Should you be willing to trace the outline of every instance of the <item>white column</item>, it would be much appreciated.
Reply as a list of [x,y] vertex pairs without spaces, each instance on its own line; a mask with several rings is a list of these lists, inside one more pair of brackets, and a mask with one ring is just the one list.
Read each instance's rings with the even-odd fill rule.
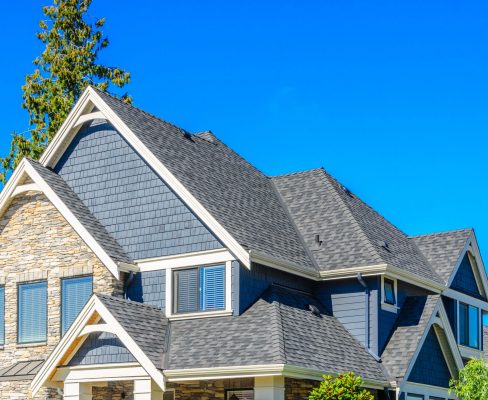
[[134,400],[159,400],[159,398],[153,390],[153,381],[149,378],[140,379],[134,380]]
[[254,400],[284,400],[285,391],[284,382],[284,376],[269,376],[267,377],[255,377],[254,390]]
[[75,382],[64,382],[63,400],[92,400],[92,388],[90,384]]

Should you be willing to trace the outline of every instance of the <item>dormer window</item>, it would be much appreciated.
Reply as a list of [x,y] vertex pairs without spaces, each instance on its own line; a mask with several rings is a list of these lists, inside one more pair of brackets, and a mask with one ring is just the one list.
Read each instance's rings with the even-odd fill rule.
[[479,349],[480,317],[478,308],[461,302],[459,302],[459,344],[476,349]]
[[390,312],[397,313],[398,308],[397,305],[397,283],[396,279],[393,279],[382,276],[381,279],[381,309]]

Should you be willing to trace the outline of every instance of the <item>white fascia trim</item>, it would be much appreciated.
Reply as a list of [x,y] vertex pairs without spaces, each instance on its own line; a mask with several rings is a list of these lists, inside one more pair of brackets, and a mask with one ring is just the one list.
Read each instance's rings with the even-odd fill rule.
[[[203,206],[186,188],[141,141],[91,87],[88,87],[83,94],[73,110],[84,110],[88,104],[92,103],[135,150],[136,152],[140,154],[151,167],[197,216],[228,248],[247,268],[250,268],[250,259],[249,254],[230,234]],[[74,136],[70,133],[80,115],[75,112],[70,124],[64,124],[55,136],[55,138],[48,147],[41,158],[41,163],[45,166],[53,166],[56,162],[59,155],[67,146],[70,140],[65,140],[68,136]]]
[[405,381],[400,384],[400,391],[406,393],[417,394],[426,396],[425,400],[428,400],[430,396],[434,397],[438,397],[451,400],[457,399],[457,397],[449,393],[449,389],[445,388],[416,383]]
[[43,366],[34,378],[31,384],[31,388],[34,396],[38,391],[55,373],[59,364],[67,354],[75,341],[80,335],[90,319],[96,314],[100,316],[113,332],[127,348],[141,366],[164,392],[165,386],[165,380],[162,374],[150,360],[103,304],[94,293],[66,333],[47,359]]
[[173,314],[167,317],[170,321],[183,320],[196,319],[209,318],[218,317],[233,316],[233,310],[225,311],[227,310],[219,310],[217,311],[210,311],[193,313],[177,314]]
[[26,159],[22,159],[0,194],[0,216],[4,213],[10,204],[17,188],[22,187],[27,185],[18,185],[22,178],[26,175],[32,179],[34,183],[28,184],[30,188],[34,188],[38,191],[43,192],[48,199],[61,214],[70,225],[86,244],[117,279],[120,279],[119,274],[118,266],[99,244],[55,193],[45,181],[29,163]]
[[417,275],[394,266],[388,265],[386,275],[393,278],[412,284],[437,293],[441,293],[445,287],[442,283],[438,283],[434,281]]
[[149,378],[149,376],[143,367],[142,367],[137,363],[122,363],[118,364],[100,364],[58,368],[52,380],[68,383],[69,382],[77,382],[81,383],[88,382],[103,382],[127,380],[131,380],[145,378]]
[[277,258],[255,250],[251,250],[249,253],[250,259],[251,262],[274,268],[279,270],[310,279],[318,280],[319,277],[317,272],[303,267],[297,264],[285,261]]
[[486,301],[475,298],[450,288],[446,288],[442,294],[448,297],[459,301],[476,307],[484,311],[488,311],[488,302]]
[[359,273],[364,276],[378,275],[387,271],[387,264],[377,264],[377,265],[349,268],[344,268],[328,271],[322,271],[319,273],[321,280],[331,280],[340,279],[355,278],[357,275]]
[[[235,378],[246,378],[262,376],[283,376],[293,378],[309,379],[318,381],[322,380],[324,374],[329,374],[328,372],[285,364],[268,364],[264,365],[256,365],[223,367],[187,369],[180,369],[166,370],[163,372],[165,377],[168,382],[180,382],[200,380],[228,379]],[[390,385],[388,381],[364,380],[366,387],[370,388],[381,389]],[[334,376],[338,374],[329,373]]]
[[234,261],[235,257],[226,249],[218,249],[213,250],[189,253],[146,259],[136,260],[135,262],[141,272],[160,270],[171,268],[176,268],[196,266],[213,264],[224,263],[228,261]]

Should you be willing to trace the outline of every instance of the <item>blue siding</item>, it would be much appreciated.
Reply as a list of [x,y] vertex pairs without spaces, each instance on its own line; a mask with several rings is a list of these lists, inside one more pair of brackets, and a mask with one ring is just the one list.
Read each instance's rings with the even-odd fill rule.
[[451,287],[454,289],[469,295],[477,297],[481,297],[471,265],[467,253],[466,253],[452,282]]
[[238,308],[240,314],[244,311],[256,301],[260,296],[270,285],[274,283],[305,291],[313,292],[312,281],[285,272],[255,264],[253,264],[251,270],[241,266],[239,273],[239,301]]
[[[381,354],[390,337],[397,318],[401,310],[395,313],[381,309],[381,296],[378,296],[378,304],[377,304],[379,316],[378,317],[378,328],[379,332],[378,337],[378,347]],[[403,305],[407,296],[422,296],[430,293],[425,290],[398,280],[397,285],[397,304],[400,309]],[[377,281],[381,283],[381,280]]]
[[110,124],[95,122],[83,128],[77,135],[59,162],[55,169],[108,231],[133,259],[140,259],[222,248],[221,244],[164,182],[158,176]]
[[155,306],[163,310],[165,309],[165,296],[166,292],[165,288],[166,274],[166,270],[161,270],[157,271],[154,271],[138,273],[134,275],[134,279],[127,289],[127,298],[134,301]]
[[[355,278],[346,280],[326,282],[318,284],[316,295],[322,302],[356,339],[365,345],[366,339],[366,329],[367,323],[365,290]],[[378,278],[364,278],[369,288],[369,345],[372,351],[377,354],[378,350],[378,300],[379,296],[378,291]]]
[[456,320],[457,316],[457,301],[453,299],[442,296],[443,304],[447,314],[449,320],[450,326],[453,332],[455,337],[457,337],[457,324]]
[[132,362],[136,361],[135,359],[129,351],[120,341],[115,335],[103,332],[103,333],[91,333],[86,340],[69,363],[70,366],[81,365],[119,363]]
[[[449,381],[451,377],[448,367],[436,335],[432,327],[429,332],[426,338],[413,367],[407,380],[413,382],[441,387],[445,388],[449,387]],[[436,368],[432,368],[434,364]]]

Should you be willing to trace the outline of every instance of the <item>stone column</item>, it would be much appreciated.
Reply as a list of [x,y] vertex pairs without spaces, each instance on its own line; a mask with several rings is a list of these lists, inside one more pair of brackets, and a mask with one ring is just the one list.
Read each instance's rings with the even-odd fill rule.
[[92,400],[92,388],[90,384],[75,382],[64,382],[64,391],[63,400]]
[[149,378],[143,379],[138,379],[134,381],[134,400],[163,400],[163,393],[161,389]]
[[284,378],[283,376],[270,376],[266,377],[255,377],[254,390],[254,400],[284,400],[285,391]]

